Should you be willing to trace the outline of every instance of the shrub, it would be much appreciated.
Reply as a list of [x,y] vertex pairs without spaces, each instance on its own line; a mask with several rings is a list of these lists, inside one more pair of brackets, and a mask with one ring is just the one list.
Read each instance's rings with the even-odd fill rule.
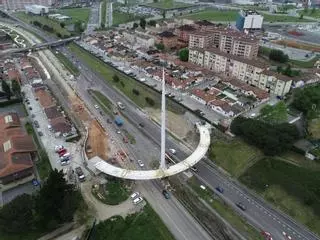
[[154,106],[155,104],[155,102],[152,98],[146,97],[145,100],[150,106]]
[[140,93],[138,90],[134,89],[132,90],[133,94],[134,94],[138,96]]

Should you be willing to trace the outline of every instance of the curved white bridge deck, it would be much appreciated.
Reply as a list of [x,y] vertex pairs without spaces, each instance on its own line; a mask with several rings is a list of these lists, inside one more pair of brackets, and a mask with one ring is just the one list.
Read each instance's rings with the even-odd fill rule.
[[146,180],[162,178],[174,175],[184,171],[188,169],[200,161],[205,155],[209,147],[210,143],[210,125],[203,125],[197,124],[198,129],[200,134],[200,141],[197,147],[193,153],[188,157],[184,160],[166,169],[148,170],[131,170],[120,168],[106,162],[96,155],[92,160],[98,162],[94,166],[99,171],[116,177],[135,180]]

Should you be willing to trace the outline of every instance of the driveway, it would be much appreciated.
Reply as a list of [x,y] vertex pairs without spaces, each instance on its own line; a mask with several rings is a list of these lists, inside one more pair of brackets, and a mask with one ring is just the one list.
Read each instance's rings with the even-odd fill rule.
[[[16,187],[8,190],[4,192],[2,192],[2,204],[6,204],[8,203],[18,196],[24,194],[30,194],[30,195],[34,193],[38,190],[39,190],[39,187],[33,186],[31,182],[29,182],[24,184],[23,184]],[[1,206],[1,201],[0,204]]]

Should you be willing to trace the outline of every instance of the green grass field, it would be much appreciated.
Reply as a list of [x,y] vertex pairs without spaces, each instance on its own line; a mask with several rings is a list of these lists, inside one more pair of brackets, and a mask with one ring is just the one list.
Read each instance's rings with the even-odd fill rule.
[[289,60],[289,62],[293,64],[294,66],[302,68],[313,68],[315,63],[316,63],[317,60],[319,60],[319,56],[317,56],[312,59],[308,61],[293,60]]
[[228,172],[233,176],[237,177],[244,172],[246,168],[258,159],[261,155],[260,151],[256,148],[247,144],[241,140],[234,140],[229,143],[221,141],[218,141],[211,144],[209,151],[209,156],[211,160]]
[[[37,21],[43,24],[43,25],[47,25],[53,28],[56,33],[59,33],[63,36],[64,35],[70,36],[70,32],[69,32],[64,28],[61,27],[59,23],[55,21],[50,19],[43,16],[33,16],[26,14],[22,12],[18,12],[14,14],[14,15],[23,21],[27,23],[31,23],[33,21]],[[56,34],[55,33],[51,33],[54,34]]]
[[98,240],[106,240],[104,239],[113,240],[127,239],[152,240],[174,240],[174,238],[160,218],[151,207],[148,203],[142,211],[128,216],[124,219],[120,216],[116,216],[106,220],[96,225],[95,232],[95,239]]
[[192,6],[192,4],[185,3],[179,2],[175,2],[172,0],[160,0],[160,1],[147,4],[145,5],[151,7],[158,8],[166,10],[177,8],[188,7]]
[[[234,10],[207,10],[199,12],[181,16],[181,18],[185,18],[195,20],[204,20],[213,21],[220,22],[218,21],[225,22],[234,22],[237,20],[238,16],[238,11]],[[284,15],[273,15],[263,14],[265,23],[266,22],[312,22],[312,20],[304,19],[299,19],[299,17],[288,16]]]
[[277,124],[285,122],[287,122],[288,119],[287,108],[286,104],[282,101],[281,101],[276,104],[272,106],[270,105],[269,104],[260,109],[260,114],[258,118],[259,119],[271,124]]
[[67,24],[77,22],[75,21],[80,21],[86,23],[88,22],[90,13],[90,8],[71,8],[69,9],[62,9],[57,12],[60,13],[60,14],[68,16],[72,18],[72,20],[68,21]]
[[141,17],[128,13],[128,14],[126,13],[115,11],[113,13],[113,25],[117,25],[133,21],[141,19],[139,18]]
[[61,53],[59,52],[54,52],[55,55],[59,60],[65,67],[69,72],[75,76],[78,76],[79,74],[79,69],[66,57]]
[[303,10],[297,12],[304,14],[302,15],[312,17],[320,19],[320,9],[311,9],[307,10]]
[[242,182],[262,195],[266,199],[285,212],[310,228],[312,230],[320,234],[320,219],[319,215],[320,211],[320,194],[319,190],[320,180],[320,170],[305,168],[272,158],[266,158],[259,161],[245,172],[240,178]]

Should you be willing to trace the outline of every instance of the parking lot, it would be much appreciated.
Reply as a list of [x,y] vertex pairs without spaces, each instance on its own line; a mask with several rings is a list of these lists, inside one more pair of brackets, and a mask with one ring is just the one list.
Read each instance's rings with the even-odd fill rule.
[[[25,93],[25,97],[29,100],[29,104],[27,106],[27,111],[29,112],[29,116],[34,116],[33,118],[31,117],[32,122],[36,121],[39,123],[39,127],[37,129],[34,125],[34,128],[38,135],[42,145],[44,149],[46,149],[52,168],[60,170],[67,169],[71,166],[74,169],[79,166],[82,166],[81,147],[79,143],[75,143],[67,142],[61,137],[56,137],[54,133],[48,129],[48,125],[50,125],[43,109],[39,102],[35,99],[31,85],[27,84],[22,88]],[[58,145],[63,145],[67,150],[67,152],[71,154],[71,161],[70,165],[62,166],[61,165],[59,157],[54,148]],[[82,168],[86,175],[88,175],[83,167]],[[43,136],[39,136],[39,132],[41,132]]]

